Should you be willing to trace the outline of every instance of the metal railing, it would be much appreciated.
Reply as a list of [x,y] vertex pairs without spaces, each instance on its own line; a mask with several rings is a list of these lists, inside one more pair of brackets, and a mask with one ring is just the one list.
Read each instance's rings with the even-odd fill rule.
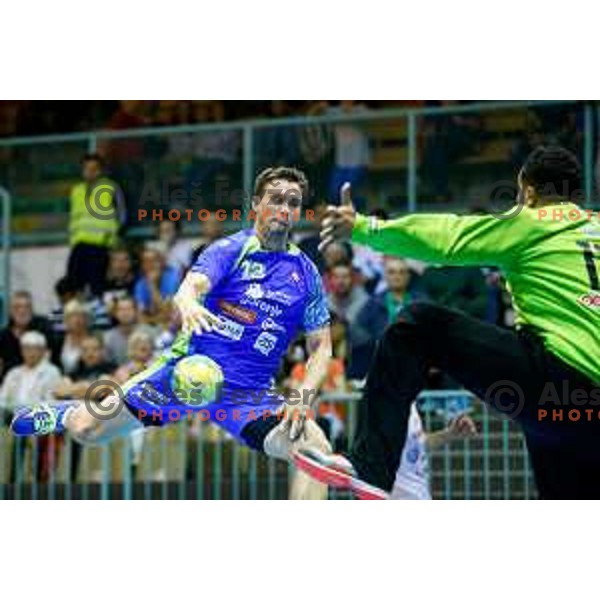
[[[319,199],[327,197],[328,180],[335,163],[336,146],[333,133],[339,126],[352,127],[368,136],[371,151],[368,192],[377,203],[388,200],[396,211],[414,211],[425,205],[433,179],[422,167],[423,158],[428,152],[424,138],[433,140],[432,148],[452,154],[458,152],[449,138],[431,131],[445,119],[457,116],[490,119],[491,127],[482,126],[479,143],[456,161],[477,167],[477,177],[469,176],[473,183],[480,178],[486,164],[504,162],[504,169],[490,174],[490,178],[514,176],[510,166],[511,144],[516,141],[515,135],[524,136],[541,129],[546,137],[576,146],[584,166],[586,201],[592,204],[594,196],[594,105],[552,101],[522,102],[487,102],[456,106],[410,109],[372,110],[345,115],[339,114],[281,119],[261,119],[239,122],[144,128],[120,131],[99,131],[71,134],[0,139],[0,180],[14,196],[18,225],[14,243],[65,242],[68,188],[79,176],[79,158],[84,152],[102,149],[119,153],[121,164],[117,171],[135,198],[129,202],[139,202],[147,184],[159,184],[172,178],[188,189],[195,177],[206,177],[207,163],[216,151],[228,155],[216,161],[233,188],[250,193],[256,170],[273,160],[287,158],[309,172]],[[273,144],[281,145],[290,140],[298,147],[293,153],[272,149]],[[575,135],[565,141],[564,123],[571,120]],[[452,186],[461,189],[463,175],[450,173]],[[130,163],[122,163],[132,143],[135,151]],[[40,210],[28,220],[24,207],[31,211],[37,205]],[[148,226],[139,226],[137,233],[142,236],[149,232]],[[489,139],[492,129],[497,138]],[[159,185],[159,195],[165,190]],[[479,189],[474,194],[487,191]]]
[[[286,499],[294,471],[293,467],[252,451],[236,442],[216,426],[198,421],[186,421],[158,429],[147,429],[141,436],[116,440],[105,448],[80,447],[67,436],[34,439],[12,438],[5,429],[0,432],[0,499],[88,499]],[[473,499],[534,498],[535,490],[522,435],[514,424],[492,413],[464,391],[421,393],[420,401],[426,432],[443,428],[457,412],[468,411],[476,423],[481,435],[452,443],[430,452],[432,496],[437,499]],[[346,447],[356,424],[357,394],[324,394],[322,400],[336,405],[344,425],[343,434],[334,441],[340,450]],[[330,491],[330,498],[348,498],[346,493]]]

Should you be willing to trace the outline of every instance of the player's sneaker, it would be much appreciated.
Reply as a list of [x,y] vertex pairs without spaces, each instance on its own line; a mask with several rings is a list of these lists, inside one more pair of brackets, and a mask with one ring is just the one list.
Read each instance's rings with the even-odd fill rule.
[[65,430],[64,418],[68,410],[79,403],[71,401],[52,404],[47,404],[21,408],[17,410],[10,426],[12,432],[18,436],[40,436],[61,433]]
[[388,493],[359,479],[350,461],[340,454],[327,454],[315,449],[303,449],[295,452],[293,456],[294,463],[298,468],[319,481],[331,487],[339,489],[352,491],[360,500],[383,500],[388,499]]

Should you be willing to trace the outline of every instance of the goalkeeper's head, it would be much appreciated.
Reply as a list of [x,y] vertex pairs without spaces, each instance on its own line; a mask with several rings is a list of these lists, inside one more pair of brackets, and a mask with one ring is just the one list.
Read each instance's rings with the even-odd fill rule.
[[518,176],[519,193],[524,204],[531,207],[564,202],[581,202],[583,198],[582,173],[581,166],[575,154],[564,147],[542,145],[533,150],[527,158]]

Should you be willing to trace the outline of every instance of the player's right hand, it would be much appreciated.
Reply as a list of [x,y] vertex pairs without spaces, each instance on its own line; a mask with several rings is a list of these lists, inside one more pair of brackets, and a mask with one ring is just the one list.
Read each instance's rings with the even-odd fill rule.
[[322,223],[321,236],[321,242],[318,250],[323,251],[330,244],[337,241],[342,241],[350,239],[356,218],[356,212],[352,202],[350,184],[345,182],[340,191],[340,206],[328,206]]
[[195,334],[200,335],[204,332],[211,332],[214,328],[222,327],[222,322],[219,317],[213,314],[201,304],[194,300],[184,300],[177,303],[181,318],[181,328],[184,334]]

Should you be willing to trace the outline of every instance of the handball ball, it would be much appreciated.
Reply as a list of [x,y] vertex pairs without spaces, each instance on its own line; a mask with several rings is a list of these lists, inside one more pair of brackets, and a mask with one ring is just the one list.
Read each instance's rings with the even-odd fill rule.
[[173,373],[173,391],[180,402],[193,407],[199,407],[207,405],[219,399],[223,382],[223,373],[219,365],[209,357],[202,355],[194,355],[178,361]]

